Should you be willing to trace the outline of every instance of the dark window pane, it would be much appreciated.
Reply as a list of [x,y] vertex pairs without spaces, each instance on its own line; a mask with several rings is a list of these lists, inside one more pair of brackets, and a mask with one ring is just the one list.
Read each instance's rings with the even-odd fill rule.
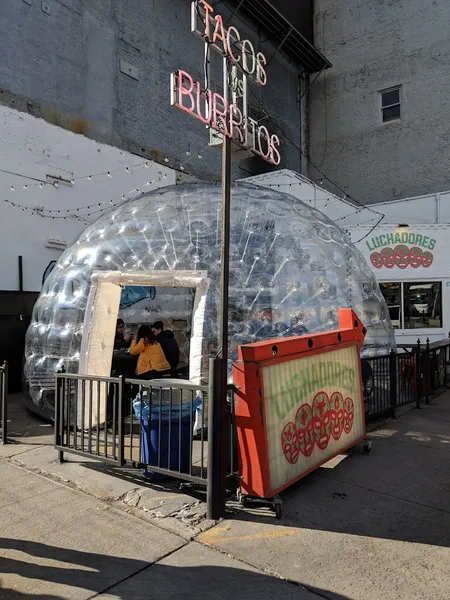
[[401,283],[380,283],[380,289],[385,299],[388,309],[392,324],[394,328],[401,328]]
[[386,92],[382,92],[382,107],[391,106],[389,105],[398,104],[400,101],[400,93],[399,89],[395,89],[395,90],[388,91]]
[[438,328],[442,327],[442,307],[441,282],[427,282],[425,283],[404,283],[404,290],[405,328],[411,329],[418,328]]
[[388,108],[382,109],[383,118],[383,122],[387,122],[393,120],[399,119],[400,117],[400,105],[399,105]]

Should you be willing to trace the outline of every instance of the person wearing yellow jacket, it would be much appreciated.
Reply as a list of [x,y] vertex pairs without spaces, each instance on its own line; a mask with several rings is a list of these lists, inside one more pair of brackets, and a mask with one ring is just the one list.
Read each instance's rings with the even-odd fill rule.
[[149,379],[157,377],[163,372],[170,370],[170,366],[167,361],[161,346],[155,336],[147,325],[141,325],[137,333],[136,339],[131,342],[130,355],[139,355],[136,371],[138,377],[144,379]]

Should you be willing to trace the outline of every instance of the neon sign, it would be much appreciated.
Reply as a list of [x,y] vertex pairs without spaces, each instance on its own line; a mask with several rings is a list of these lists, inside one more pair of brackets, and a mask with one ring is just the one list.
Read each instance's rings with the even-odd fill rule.
[[[224,67],[226,76],[223,95],[207,89],[203,90],[200,82],[194,80],[188,72],[179,70],[171,74],[171,105],[176,107],[201,121],[208,127],[233,140],[237,145],[258,155],[271,164],[279,165],[281,160],[279,137],[247,115],[246,98],[247,76],[260,86],[266,85],[267,79],[265,68],[267,61],[262,52],[256,52],[251,42],[242,38],[236,27],[225,28],[222,17],[214,14],[213,8],[204,0],[199,0],[191,4],[191,30],[224,57],[224,61],[232,64],[233,68],[231,85],[227,66]],[[244,97],[242,109],[237,105],[237,97]],[[235,76],[238,68],[242,73],[242,81]],[[232,92],[231,101],[229,97],[229,86]]]

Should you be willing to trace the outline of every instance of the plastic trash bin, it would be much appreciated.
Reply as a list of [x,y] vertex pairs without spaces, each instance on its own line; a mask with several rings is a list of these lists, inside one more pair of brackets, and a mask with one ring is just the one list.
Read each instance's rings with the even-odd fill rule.
[[[152,389],[150,406],[148,391],[142,394],[141,462],[147,465],[170,470],[175,472],[189,473],[191,460],[191,440],[195,411],[202,399],[196,398],[191,402],[190,394],[177,389],[172,389],[172,403],[170,407],[170,388],[164,389]],[[155,481],[166,481],[172,477],[154,472],[149,467],[142,470],[149,479]],[[135,414],[137,418],[141,418],[141,399],[137,397],[133,404]],[[170,440],[170,454],[169,451],[169,438]]]

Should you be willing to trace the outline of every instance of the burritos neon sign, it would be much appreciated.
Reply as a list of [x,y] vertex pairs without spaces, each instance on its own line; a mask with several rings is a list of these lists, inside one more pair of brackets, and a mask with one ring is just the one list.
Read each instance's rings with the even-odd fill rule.
[[214,14],[213,8],[204,0],[199,0],[191,4],[191,30],[223,56],[225,62],[240,70],[244,80],[236,85],[236,80],[231,87],[228,69],[227,69],[223,95],[207,89],[203,91],[200,82],[194,80],[188,72],[179,70],[171,74],[171,105],[176,107],[199,120],[212,129],[230,138],[241,147],[250,151],[275,165],[280,165],[280,138],[246,114],[246,100],[240,108],[237,103],[237,94],[233,93],[230,101],[227,87],[246,89],[248,76],[258,85],[263,86],[268,82],[265,67],[267,60],[261,52],[256,52],[251,42],[242,38],[236,27],[225,28],[222,17]]

